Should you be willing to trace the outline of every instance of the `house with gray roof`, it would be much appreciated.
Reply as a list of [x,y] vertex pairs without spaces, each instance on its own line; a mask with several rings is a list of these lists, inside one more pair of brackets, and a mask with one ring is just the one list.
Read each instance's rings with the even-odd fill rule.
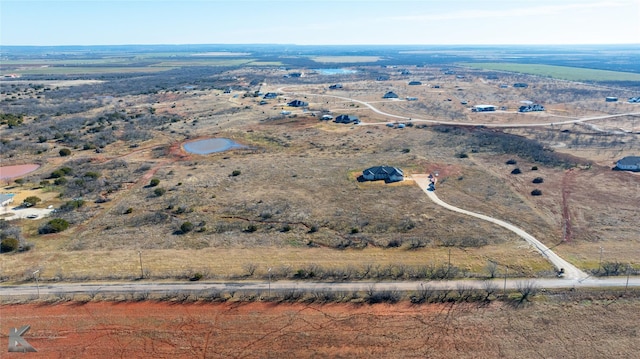
[[393,98],[398,98],[398,95],[391,91],[388,92],[382,97],[386,99]]
[[640,156],[627,156],[617,161],[615,169],[622,170],[635,171],[633,172],[640,171]]
[[360,122],[359,118],[355,116],[351,115],[341,114],[335,118],[334,122],[338,123],[351,124],[349,123],[359,124]]
[[295,107],[304,107],[308,106],[308,103],[300,100],[295,100],[288,103],[287,104],[288,106]]
[[364,170],[362,176],[365,180],[372,181],[379,180],[383,180],[386,182],[395,182],[402,181],[404,175],[402,170],[398,168],[389,166],[376,166]]

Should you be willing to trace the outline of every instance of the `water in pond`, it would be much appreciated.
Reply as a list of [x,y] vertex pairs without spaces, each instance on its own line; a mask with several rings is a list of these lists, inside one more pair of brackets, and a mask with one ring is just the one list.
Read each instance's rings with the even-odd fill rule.
[[223,138],[209,138],[211,139],[206,139],[190,142],[184,144],[184,148],[186,152],[197,154],[207,154],[226,151],[232,149],[243,148],[246,147],[233,141],[229,139]]
[[337,68],[329,68],[327,69],[314,69],[319,73],[325,75],[341,75],[352,74],[357,72],[356,70]]
[[0,167],[0,179],[4,180],[19,177],[34,171],[41,166],[37,164],[26,164],[24,165],[4,166]]

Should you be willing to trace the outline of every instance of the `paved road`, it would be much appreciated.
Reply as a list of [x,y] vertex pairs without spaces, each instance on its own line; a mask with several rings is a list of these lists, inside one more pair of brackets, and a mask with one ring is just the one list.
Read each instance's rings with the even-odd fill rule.
[[462,288],[484,289],[490,282],[496,289],[516,289],[521,286],[531,284],[538,288],[553,289],[625,287],[640,287],[640,277],[613,277],[604,279],[588,278],[581,280],[559,279],[550,278],[534,279],[510,279],[498,278],[491,280],[420,281],[380,282],[320,282],[298,281],[271,281],[217,282],[175,282],[167,283],[149,282],[86,284],[71,283],[7,286],[0,286],[0,297],[26,296],[30,297],[69,294],[92,294],[163,293],[179,293],[201,291],[215,291],[228,292],[253,291],[265,293],[271,292],[283,292],[295,290],[307,292],[322,291],[366,291],[372,289],[379,291],[386,290],[393,290],[407,292],[428,288],[436,290],[455,290]]
[[526,241],[553,264],[557,271],[564,269],[566,279],[580,279],[587,278],[588,275],[560,257],[534,237],[523,230],[509,223],[495,218],[465,210],[451,205],[438,198],[435,192],[427,190],[429,183],[428,175],[413,175],[412,178],[429,197],[433,202],[441,206],[450,210],[485,220],[503,227],[515,233]]

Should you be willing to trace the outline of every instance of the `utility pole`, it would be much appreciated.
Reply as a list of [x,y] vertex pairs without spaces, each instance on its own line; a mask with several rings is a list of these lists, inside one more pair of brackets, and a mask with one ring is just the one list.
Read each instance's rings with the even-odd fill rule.
[[272,268],[268,268],[268,294],[269,298],[271,297],[270,293],[271,289],[271,272]]
[[141,274],[140,279],[143,279],[144,277],[143,267],[142,260],[141,251],[138,251],[140,263],[140,268]]
[[602,262],[603,248],[604,247],[600,246],[600,250],[599,263],[599,270],[603,269],[602,268]]
[[508,267],[505,266],[504,285],[503,292],[503,293],[506,298],[506,287],[508,271]]
[[36,282],[37,292],[37,296],[39,300],[39,287],[38,278],[40,270],[37,270],[33,272],[34,277]]

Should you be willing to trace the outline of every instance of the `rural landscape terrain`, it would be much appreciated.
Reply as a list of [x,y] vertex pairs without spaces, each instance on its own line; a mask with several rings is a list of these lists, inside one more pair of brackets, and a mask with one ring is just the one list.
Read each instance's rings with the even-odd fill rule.
[[[578,280],[635,277],[640,273],[640,172],[618,168],[619,160],[640,156],[640,51],[633,46],[501,47],[211,45],[155,46],[5,47],[0,62],[1,256],[0,281],[4,291],[23,286],[36,290],[37,295],[2,297],[0,325],[6,348],[8,327],[30,323],[30,343],[51,357],[101,357],[216,357],[550,357],[634,357],[639,303],[636,285],[595,289],[571,288],[544,290],[535,280]],[[57,293],[40,296],[40,288],[68,283],[124,283],[216,282],[267,283],[268,290],[185,291],[113,293]],[[369,290],[307,292],[274,287],[276,282],[372,283]],[[366,181],[364,171],[382,165],[402,170],[402,181]],[[419,282],[414,291],[374,290],[374,283]],[[439,290],[429,282],[456,280],[456,289]],[[488,282],[480,287],[462,284],[465,280]]]

